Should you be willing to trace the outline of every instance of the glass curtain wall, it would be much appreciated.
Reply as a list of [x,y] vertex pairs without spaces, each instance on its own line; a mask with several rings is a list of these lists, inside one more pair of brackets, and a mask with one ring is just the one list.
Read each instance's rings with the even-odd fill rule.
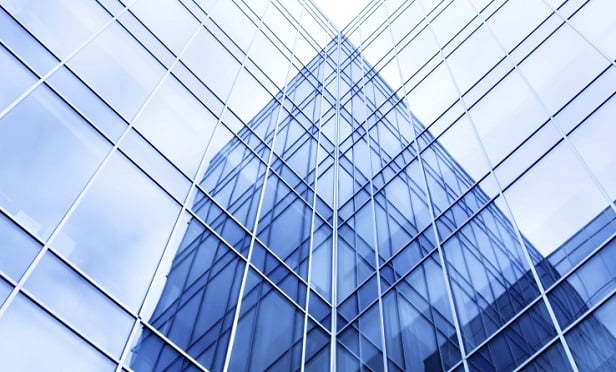
[[612,264],[616,258],[616,155],[611,148],[616,87],[614,4],[608,0],[575,1],[471,0],[374,0],[341,32],[310,1],[90,0],[81,2],[0,0],[0,362],[9,370],[318,370],[616,370],[616,272]]

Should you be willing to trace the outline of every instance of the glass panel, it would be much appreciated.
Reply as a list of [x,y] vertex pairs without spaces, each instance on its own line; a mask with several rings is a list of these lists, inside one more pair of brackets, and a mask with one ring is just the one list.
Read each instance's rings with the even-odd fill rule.
[[299,368],[301,357],[303,322],[304,315],[298,310],[276,290],[252,271],[250,271],[248,276],[234,345],[229,368],[231,370],[294,370]]
[[594,312],[565,336],[566,340],[569,345],[575,361],[579,369],[583,371],[607,371],[616,370],[616,316],[616,297],[612,296],[613,297]]
[[74,263],[97,282],[101,284],[129,308],[136,309],[141,302],[179,211],[179,207],[150,180],[117,152],[110,159],[72,215],[56,239],[52,242],[52,246]]
[[0,90],[0,110],[2,110],[28,88],[33,85],[36,80],[34,75],[27,70],[23,64],[22,64],[4,48],[0,47],[0,65],[3,67],[0,70],[0,86],[2,86],[2,90]]
[[542,107],[519,75],[515,72],[509,74],[484,96],[469,112],[492,166],[497,164],[538,128],[548,118]]
[[32,238],[5,216],[0,213],[0,271],[16,281],[20,279],[23,274],[40,249],[40,245]]
[[544,302],[539,302],[510,324],[468,359],[472,369],[483,370],[512,370],[542,347],[547,341],[555,336],[556,332],[551,322],[546,308]]
[[163,67],[118,23],[112,23],[104,31],[68,62],[68,66],[74,71],[128,121],[132,120],[134,116],[163,75],[164,71]]
[[508,202],[520,231],[541,254],[546,257],[582,228],[606,207],[607,203],[566,143],[561,143],[548,154],[505,192],[505,197]]
[[186,9],[181,3],[176,0],[157,0],[153,1],[137,1],[135,5],[131,7],[131,11],[159,38],[177,55],[197,28],[199,23]]
[[530,2],[523,0],[509,0],[494,14],[486,21],[488,25],[494,33],[496,37],[508,53],[519,43],[542,21],[551,13],[549,8],[543,2]]
[[135,127],[158,149],[187,174],[191,177],[195,175],[199,164],[208,145],[218,119],[176,79],[172,76],[168,76],[164,81],[135,123]]
[[532,362],[525,366],[521,371],[526,372],[558,371],[573,371],[573,370],[568,360],[563,347],[560,341],[558,341],[546,350],[544,350],[539,356],[532,360]]
[[570,137],[571,141],[586,163],[590,168],[612,200],[616,199],[616,169],[616,157],[610,155],[613,149],[613,140],[616,135],[616,126],[613,125],[613,119],[616,114],[616,97],[612,97],[596,111],[577,129],[573,133]]
[[570,19],[572,25],[584,35],[588,40],[599,48],[603,52],[607,54],[610,59],[616,58],[616,43],[613,42],[613,36],[616,32],[616,21],[613,17],[605,16],[609,14],[616,14],[616,2],[609,0],[594,0],[586,3],[580,11],[576,12],[574,16]]
[[580,267],[570,276],[549,293],[549,298],[553,306],[555,314],[562,328],[564,329],[588,310],[601,301],[605,296],[610,294],[616,287],[616,269],[612,263],[616,261],[616,238],[601,249],[602,250]]
[[109,15],[95,2],[76,2],[68,0],[7,0],[1,5],[15,16],[22,24],[49,48],[62,60],[74,51],[109,20]]
[[133,319],[75,272],[51,254],[47,253],[39,263],[34,271],[25,284],[25,288],[33,294],[61,318],[74,327],[83,335],[103,349],[119,358],[129,334]]
[[471,350],[507,322],[534,299],[539,293],[529,269],[513,225],[498,204],[494,203],[489,205],[443,245],[449,275],[457,311],[465,343]]
[[[186,226],[184,230],[177,231],[172,241],[179,245],[176,251],[171,253],[162,264],[164,269],[159,271],[160,275],[153,284],[149,296],[147,308],[141,315],[146,320],[205,367],[211,370],[219,371],[223,368],[237,301],[239,294],[244,265],[238,256],[197,220],[192,219],[178,226]],[[138,351],[141,359],[155,360],[158,349],[148,346]],[[147,337],[142,337],[145,344]]]
[[389,367],[390,370],[423,370],[428,371],[449,369],[461,358],[460,354],[452,316],[441,267],[438,263],[438,255],[435,254],[423,262],[421,266],[408,275],[383,297],[384,325]]
[[0,122],[0,166],[0,204],[20,222],[26,226],[34,233],[46,239],[82,189],[110,147],[100,136],[46,86],[41,86],[5,116]]
[[14,371],[49,371],[53,370],[62,371],[113,371],[116,365],[102,355],[84,341],[27,299],[22,295],[18,295],[0,319],[0,345],[2,352],[2,358],[3,368]]
[[183,55],[182,60],[190,70],[198,76],[205,84],[210,89],[222,100],[226,100],[240,67],[239,63],[221,43],[207,29],[202,29],[192,41],[186,51]]
[[552,112],[556,111],[575,95],[587,84],[607,65],[608,61],[601,56],[568,25],[564,25],[553,34],[519,65],[520,70],[540,97]]
[[179,371],[196,372],[201,370],[182,356],[173,348],[154,333],[144,326],[139,331],[139,336],[135,339],[137,340],[134,346],[130,348],[130,353],[127,359],[127,364],[135,371]]

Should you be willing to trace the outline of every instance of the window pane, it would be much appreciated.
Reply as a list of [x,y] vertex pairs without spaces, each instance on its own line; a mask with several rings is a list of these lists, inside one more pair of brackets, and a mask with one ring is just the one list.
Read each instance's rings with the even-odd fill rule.
[[136,309],[141,302],[176,218],[180,208],[150,180],[123,157],[117,153],[111,158],[60,233],[51,245],[107,289],[122,302],[132,309]]
[[103,349],[115,356],[119,357],[129,334],[132,320],[126,313],[58,259],[48,252],[39,263],[24,287],[31,292],[54,312]]
[[0,122],[0,166],[0,203],[21,223],[43,238],[48,238],[52,231],[84,186],[110,147],[88,124],[45,86],[41,86],[5,116]]
[[7,370],[18,371],[113,371],[116,366],[84,341],[27,299],[21,294],[12,303],[0,320],[0,349],[2,353],[3,368]]
[[0,214],[0,271],[8,276],[15,281],[19,280],[40,248],[40,245],[4,215]]
[[165,69],[123,28],[117,23],[113,23],[101,34],[69,61],[68,65],[126,119],[130,121],[163,75]]
[[16,17],[31,32],[48,47],[61,59],[65,58],[76,49],[108,21],[109,15],[95,2],[88,1],[84,2],[78,2],[67,0],[5,0],[1,5]]

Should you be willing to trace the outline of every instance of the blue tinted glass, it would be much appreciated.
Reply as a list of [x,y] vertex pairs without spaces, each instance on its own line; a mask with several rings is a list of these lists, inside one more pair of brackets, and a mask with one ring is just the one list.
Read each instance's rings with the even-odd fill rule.
[[453,320],[447,297],[441,268],[437,261],[438,255],[433,255],[418,268],[413,271],[393,288],[383,299],[384,325],[389,367],[398,370],[441,370],[451,368],[460,358]]
[[13,288],[13,287],[4,280],[0,280],[0,306],[1,306],[9,295]]
[[57,315],[90,339],[100,347],[117,357],[121,354],[132,325],[132,318],[92,286],[53,255],[48,253],[43,258],[25,284],[25,288],[39,299]]
[[244,294],[239,323],[231,357],[230,370],[245,370],[249,369],[260,370],[272,369],[277,370],[293,370],[299,367],[301,356],[301,343],[304,316],[287,300],[278,292],[253,272],[250,272]]
[[21,63],[4,48],[0,48],[0,63],[3,67],[0,71],[0,85],[4,88],[0,92],[0,109],[3,109],[27,89],[35,83],[35,77]]
[[470,364],[475,368],[482,370],[511,370],[531,356],[549,340],[557,334],[552,324],[547,311],[543,302],[539,302],[501,331],[485,345],[470,357]]
[[56,239],[52,242],[52,246],[97,282],[101,284],[129,308],[134,309],[141,303],[179,211],[179,206],[149,179],[120,154],[116,153],[109,160]]
[[572,322],[594,305],[600,301],[616,287],[616,272],[612,263],[616,261],[616,240],[611,240],[601,251],[580,267],[570,276],[549,293],[549,298],[552,304],[558,320],[562,327],[565,328]]
[[139,335],[135,345],[130,348],[130,354],[127,363],[134,371],[192,371],[202,371],[182,356],[172,347],[155,334],[146,327],[142,327],[139,331]]
[[99,35],[73,58],[69,60],[68,66],[101,96],[118,112],[127,120],[132,120],[134,116],[163,75],[164,69],[128,32],[117,23],[112,23]]
[[[244,266],[238,255],[231,250],[206,228],[193,218],[189,223],[175,256],[165,277],[164,287],[159,297],[148,299],[157,303],[151,315],[147,315],[147,321],[188,353],[205,367],[212,370],[222,370],[231,331],[231,326],[239,293]],[[143,358],[156,358],[155,351],[150,349],[139,352]]]
[[79,3],[64,0],[60,1],[24,1],[6,0],[2,5],[19,20],[31,32],[54,52],[61,59],[65,58],[76,49],[108,21],[109,15],[96,3],[87,2]]
[[0,340],[3,368],[10,370],[66,370],[113,371],[116,366],[82,339],[20,294],[11,304],[0,320],[0,332],[3,336]]
[[542,351],[540,355],[522,369],[524,372],[557,371],[573,371],[572,367],[568,360],[561,342],[557,342],[546,350]]
[[0,204],[20,222],[42,238],[48,238],[56,225],[73,202],[107,152],[110,146],[79,116],[45,86],[41,86],[0,120],[0,158],[5,160],[0,163]]
[[597,310],[592,313],[565,336],[577,365],[579,369],[584,371],[603,370],[607,371],[616,369],[616,327],[616,297],[612,296],[608,302],[604,304]]
[[37,242],[6,217],[0,213],[0,271],[6,274],[15,281],[19,280],[38,251],[41,245]]

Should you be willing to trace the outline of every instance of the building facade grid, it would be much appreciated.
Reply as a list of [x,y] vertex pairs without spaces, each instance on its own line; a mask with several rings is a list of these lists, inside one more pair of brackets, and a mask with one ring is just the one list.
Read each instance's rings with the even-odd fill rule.
[[163,370],[608,370],[616,368],[615,284],[616,164],[610,141],[616,104],[616,23],[607,14],[616,10],[610,0],[525,2],[521,0],[373,1],[340,33],[313,3],[306,1],[91,0],[79,1],[0,2],[0,155],[0,330],[3,363],[10,369]]

